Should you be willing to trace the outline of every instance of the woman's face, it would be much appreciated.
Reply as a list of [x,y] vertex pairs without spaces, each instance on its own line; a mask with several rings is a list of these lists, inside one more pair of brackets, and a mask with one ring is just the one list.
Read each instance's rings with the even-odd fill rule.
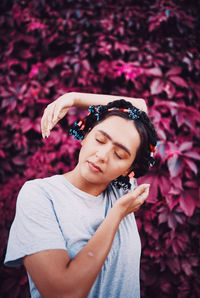
[[140,136],[132,121],[116,116],[111,116],[98,124],[87,134],[82,142],[82,147],[80,151],[78,165],[80,177],[90,183],[105,189],[110,182],[121,175],[127,175],[132,164],[136,156],[137,151],[140,145]]

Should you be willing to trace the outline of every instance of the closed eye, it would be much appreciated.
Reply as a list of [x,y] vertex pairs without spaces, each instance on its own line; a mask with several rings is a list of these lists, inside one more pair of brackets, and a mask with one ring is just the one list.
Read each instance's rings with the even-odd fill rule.
[[122,159],[122,157],[121,156],[116,153],[118,152],[115,152],[115,156],[116,155],[118,159]]
[[101,144],[104,144],[104,141],[101,140],[96,138],[96,141]]

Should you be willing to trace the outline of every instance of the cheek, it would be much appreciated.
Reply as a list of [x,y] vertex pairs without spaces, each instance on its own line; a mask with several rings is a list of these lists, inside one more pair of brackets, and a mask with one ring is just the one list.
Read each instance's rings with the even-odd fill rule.
[[82,142],[81,144],[81,148],[79,154],[79,160],[83,159],[92,154],[94,148],[94,144],[91,143],[93,142],[88,141],[86,142]]
[[132,163],[130,162],[117,163],[116,161],[111,165],[110,166],[110,170],[112,173],[112,175],[115,175],[117,177],[123,174],[128,170],[129,170],[130,167]]

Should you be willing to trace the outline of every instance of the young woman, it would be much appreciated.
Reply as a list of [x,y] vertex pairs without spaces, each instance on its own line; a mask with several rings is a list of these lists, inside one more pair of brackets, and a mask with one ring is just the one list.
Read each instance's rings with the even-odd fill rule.
[[89,109],[89,115],[74,124],[70,132],[77,139],[81,140],[82,145],[77,166],[71,172],[42,179],[36,179],[25,183],[18,196],[15,218],[10,231],[5,264],[9,266],[24,264],[28,274],[31,293],[31,297],[58,298],[77,298],[81,297],[100,298],[140,298],[139,271],[141,246],[134,213],[143,203],[148,196],[149,190],[149,184],[144,184],[136,187],[133,182],[132,176],[138,177],[144,175],[153,161],[152,153],[155,149],[156,141],[156,136],[154,128],[146,113],[140,109],[146,110],[146,106],[143,100],[128,98],[121,100],[117,97],[102,95],[71,93],[63,96],[48,106],[42,119],[42,131],[43,137],[48,136],[52,128],[66,113],[71,106],[80,106],[85,107],[95,103]]

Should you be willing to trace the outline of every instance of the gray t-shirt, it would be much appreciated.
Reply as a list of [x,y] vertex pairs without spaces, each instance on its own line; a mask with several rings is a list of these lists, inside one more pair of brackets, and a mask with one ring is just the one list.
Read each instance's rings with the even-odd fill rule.
[[[25,182],[18,195],[15,218],[12,224],[9,237],[5,262],[6,266],[15,266],[23,264],[22,259],[24,256],[48,249],[66,249],[72,258],[81,250],[92,236],[104,219],[108,211],[112,207],[116,200],[124,194],[123,190],[119,190],[111,185],[102,193],[97,197],[84,192],[74,186],[62,175],[54,175],[54,176],[42,179],[37,179]],[[139,280],[141,245],[134,214],[132,213],[124,218],[120,224],[107,258],[99,273],[97,278],[88,296],[90,298],[136,298],[140,297],[140,285]],[[31,296],[33,298],[37,298],[42,297],[28,274]]]

